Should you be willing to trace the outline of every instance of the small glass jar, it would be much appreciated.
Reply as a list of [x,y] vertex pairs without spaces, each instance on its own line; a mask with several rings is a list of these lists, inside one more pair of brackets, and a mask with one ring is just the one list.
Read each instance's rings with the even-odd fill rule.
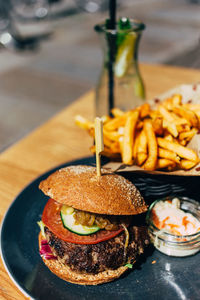
[[[167,201],[171,200],[176,197],[168,197],[168,198],[156,200],[156,201],[152,203],[147,214],[146,220],[148,225],[148,230],[150,237],[151,241],[157,249],[161,252],[170,256],[182,257],[187,256],[193,255],[200,250],[200,231],[194,234],[188,235],[177,235],[170,233],[164,229],[160,229],[156,227],[153,220],[153,216],[152,211],[155,205],[160,201]],[[180,209],[187,213],[192,214],[200,223],[200,203],[192,199],[185,197],[178,197],[180,204]]]

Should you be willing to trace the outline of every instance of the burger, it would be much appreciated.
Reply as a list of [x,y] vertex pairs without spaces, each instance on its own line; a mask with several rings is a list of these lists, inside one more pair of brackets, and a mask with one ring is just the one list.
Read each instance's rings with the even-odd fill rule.
[[111,281],[119,277],[134,264],[140,255],[144,253],[145,248],[149,243],[149,239],[146,226],[140,224],[138,216],[146,212],[147,207],[141,194],[133,184],[122,176],[109,172],[105,169],[102,169],[102,174],[99,178],[96,174],[96,168],[91,166],[79,165],[63,168],[53,173],[46,179],[40,183],[39,187],[49,199],[44,208],[41,221],[39,223],[41,229],[39,235],[39,244],[40,254],[46,266],[55,274],[62,279],[72,283],[87,285],[96,285]]

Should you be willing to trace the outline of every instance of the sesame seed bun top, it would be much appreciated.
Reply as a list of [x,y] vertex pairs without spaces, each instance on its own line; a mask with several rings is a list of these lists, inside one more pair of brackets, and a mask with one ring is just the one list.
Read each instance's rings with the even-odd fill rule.
[[122,176],[108,172],[106,169],[102,169],[102,176],[97,177],[95,167],[82,165],[70,166],[59,170],[50,175],[48,178],[40,183],[39,188],[49,197],[62,204],[68,205],[80,210],[101,214],[116,215],[133,215],[145,212],[147,207],[141,194],[133,184]]

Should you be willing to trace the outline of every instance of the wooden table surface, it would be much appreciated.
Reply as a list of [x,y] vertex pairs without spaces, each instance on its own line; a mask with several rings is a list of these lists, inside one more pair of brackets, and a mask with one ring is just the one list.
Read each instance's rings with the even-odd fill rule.
[[[83,96],[33,132],[8,149],[0,155],[0,221],[1,221],[7,209],[17,194],[31,181],[39,175],[55,166],[68,161],[90,155],[89,148],[91,144],[91,138],[82,130],[77,127],[74,122],[74,115],[80,114],[91,119],[93,118],[93,105],[94,93],[91,91]],[[180,84],[187,83],[193,83],[200,80],[200,71],[190,69],[178,68],[168,66],[156,65],[141,65],[141,71],[145,82],[148,99],[152,98]],[[0,299],[13,299],[18,300],[27,299],[15,286],[9,277],[3,265],[2,261],[0,261]]]

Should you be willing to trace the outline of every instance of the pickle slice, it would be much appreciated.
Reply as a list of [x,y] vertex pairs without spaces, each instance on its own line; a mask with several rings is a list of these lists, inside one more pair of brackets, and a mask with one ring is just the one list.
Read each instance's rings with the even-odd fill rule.
[[79,224],[75,224],[74,212],[72,213],[66,213],[66,208],[63,206],[60,213],[62,222],[64,227],[72,232],[77,234],[80,235],[89,235],[94,233],[100,230],[100,228],[96,225],[91,226],[87,226]]

